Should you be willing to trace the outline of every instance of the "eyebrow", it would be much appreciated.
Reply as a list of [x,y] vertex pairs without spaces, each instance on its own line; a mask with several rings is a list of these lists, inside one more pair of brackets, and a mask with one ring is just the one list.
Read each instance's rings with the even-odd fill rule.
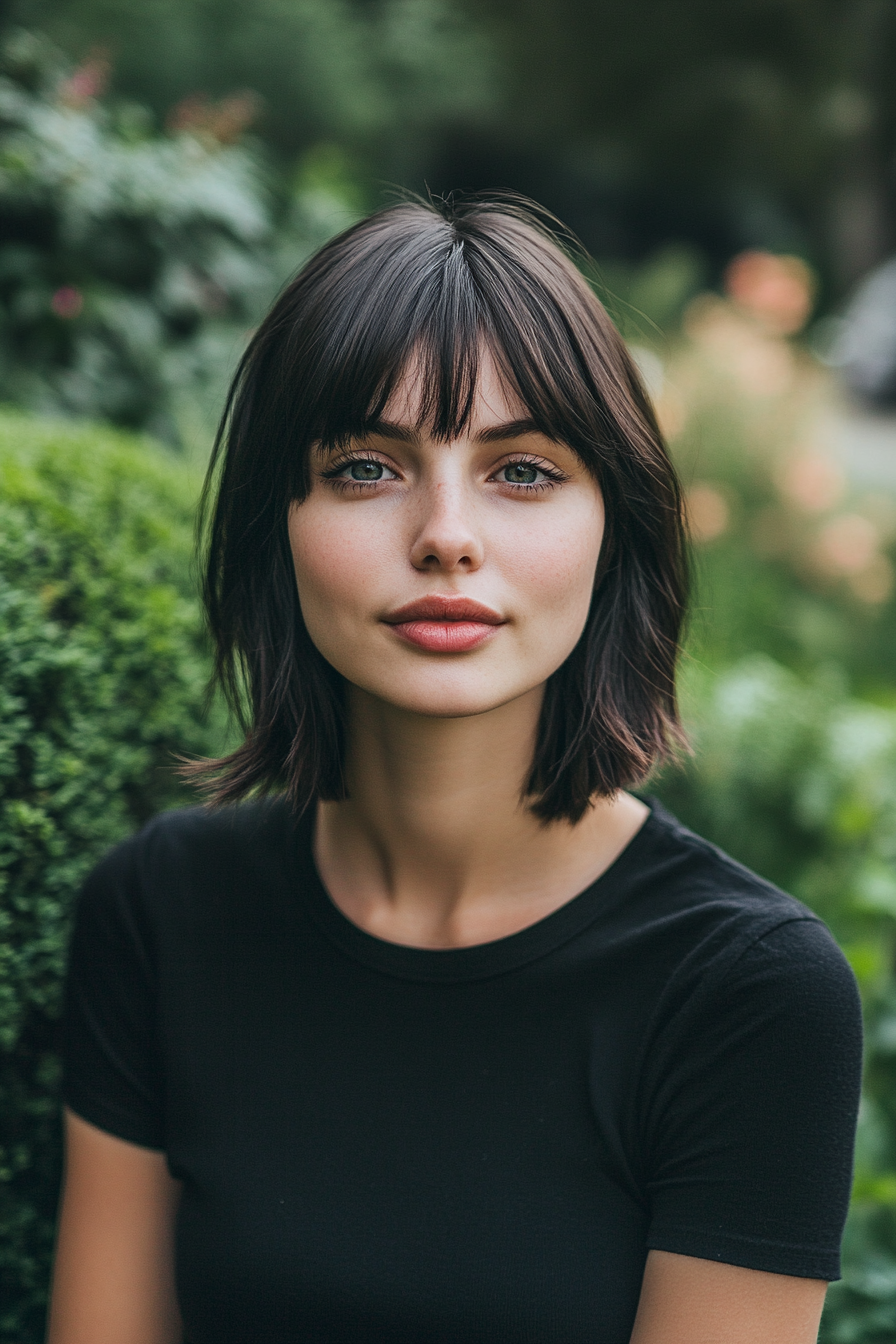
[[[477,436],[476,441],[482,443],[491,443],[509,440],[528,434],[542,432],[533,419],[527,417],[488,427]],[[365,433],[412,444],[417,441],[418,433],[413,427],[380,419],[369,422],[365,427]]]

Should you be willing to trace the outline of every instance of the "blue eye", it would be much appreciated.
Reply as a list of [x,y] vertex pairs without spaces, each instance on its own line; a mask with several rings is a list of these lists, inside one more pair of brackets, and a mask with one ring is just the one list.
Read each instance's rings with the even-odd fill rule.
[[375,460],[355,460],[348,467],[349,478],[355,481],[364,482],[376,481],[382,479],[384,472],[384,466]]
[[541,471],[531,463],[521,462],[507,464],[502,470],[502,475],[507,483],[526,485],[535,484]]

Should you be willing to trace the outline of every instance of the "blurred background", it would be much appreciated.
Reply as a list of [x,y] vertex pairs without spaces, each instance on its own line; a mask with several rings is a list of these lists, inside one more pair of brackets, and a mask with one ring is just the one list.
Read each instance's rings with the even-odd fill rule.
[[198,485],[229,376],[250,331],[285,280],[331,233],[400,193],[511,189],[535,197],[574,230],[592,258],[586,273],[633,348],[686,484],[698,589],[682,680],[695,757],[650,785],[688,822],[816,908],[834,930],[861,981],[868,1032],[866,1086],[843,1282],[831,1288],[821,1338],[829,1344],[893,1344],[896,1326],[896,4],[881,0],[350,0],[4,0],[0,5],[0,963],[0,1342],[40,1341],[59,1167],[56,1045],[60,979],[73,893],[99,853],[158,809],[186,801],[170,770],[175,751],[218,752],[230,731],[220,706],[204,696],[209,662],[190,563]]

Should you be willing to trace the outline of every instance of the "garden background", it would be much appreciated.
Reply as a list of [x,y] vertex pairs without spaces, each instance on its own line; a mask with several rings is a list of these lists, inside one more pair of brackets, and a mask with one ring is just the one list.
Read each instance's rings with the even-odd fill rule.
[[60,979],[72,901],[81,878],[103,850],[158,809],[185,801],[171,769],[174,752],[216,752],[230,731],[219,705],[205,702],[208,657],[191,566],[193,517],[203,467],[229,372],[263,307],[315,246],[361,213],[401,192],[509,188],[537,197],[573,228],[595,260],[587,272],[635,351],[686,483],[699,589],[683,677],[695,757],[651,785],[685,820],[820,911],[846,950],[863,989],[868,1039],[866,1082],[843,1282],[831,1288],[821,1336],[829,1344],[891,1344],[896,1336],[896,426],[896,280],[884,264],[896,248],[896,7],[884,0],[352,0],[5,0],[0,14],[0,574],[0,1343],[39,1344],[59,1172],[56,1044]]

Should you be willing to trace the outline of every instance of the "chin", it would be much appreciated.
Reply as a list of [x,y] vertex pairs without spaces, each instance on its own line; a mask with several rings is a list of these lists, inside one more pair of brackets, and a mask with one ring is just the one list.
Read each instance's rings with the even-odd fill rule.
[[466,685],[392,686],[364,686],[358,687],[368,695],[402,712],[428,718],[455,719],[486,714],[526,695],[536,688],[532,687],[487,687]]

